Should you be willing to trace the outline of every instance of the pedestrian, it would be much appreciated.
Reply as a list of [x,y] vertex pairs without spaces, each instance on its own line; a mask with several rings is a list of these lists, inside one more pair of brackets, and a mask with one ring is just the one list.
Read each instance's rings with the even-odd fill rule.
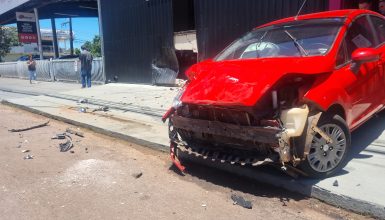
[[29,55],[29,59],[27,63],[29,75],[30,80],[30,84],[32,84],[32,80],[36,80],[36,61],[34,60],[32,55]]
[[380,0],[379,2],[379,6],[378,4],[380,14],[384,15],[385,17],[385,0]]
[[82,46],[81,47],[82,51],[80,55],[79,54],[79,58],[81,65],[81,72],[82,88],[86,88],[86,85],[89,89],[91,86],[91,74],[93,57],[92,55],[84,45]]
[[358,4],[358,8],[360,9],[367,10],[373,10],[373,5],[372,0],[359,0]]

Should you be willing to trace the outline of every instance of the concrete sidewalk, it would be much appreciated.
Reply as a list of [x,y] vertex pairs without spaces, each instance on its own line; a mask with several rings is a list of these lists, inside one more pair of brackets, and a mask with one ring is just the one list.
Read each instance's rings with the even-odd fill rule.
[[[64,91],[60,89],[55,90],[56,82],[49,85],[38,84],[31,89],[14,82],[19,88],[10,87],[6,79],[0,79],[0,91],[5,88],[11,90],[22,90],[27,92],[48,91],[46,95],[36,96],[25,98],[13,98],[7,99],[3,102],[23,109],[67,122],[78,126],[82,126],[105,134],[121,138],[164,151],[168,151],[168,143],[167,126],[160,121],[161,116],[171,104],[173,98],[177,92],[178,88],[158,87],[144,85],[112,84],[97,86],[90,89],[77,89]],[[350,156],[350,162],[338,176],[319,181],[315,180],[302,179],[294,180],[274,170],[263,168],[255,169],[232,166],[202,161],[202,163],[249,177],[258,181],[268,183],[320,199],[331,204],[358,212],[372,215],[379,218],[385,219],[385,191],[383,190],[385,179],[385,113],[381,113],[377,118],[373,119],[353,133],[353,149]],[[111,106],[110,112],[91,112],[102,105]],[[83,98],[88,98],[90,103],[86,104],[80,104],[76,101]],[[83,113],[79,112],[79,107],[86,107],[89,113]],[[332,186],[337,179],[339,186]],[[45,89],[39,89],[39,85]]]

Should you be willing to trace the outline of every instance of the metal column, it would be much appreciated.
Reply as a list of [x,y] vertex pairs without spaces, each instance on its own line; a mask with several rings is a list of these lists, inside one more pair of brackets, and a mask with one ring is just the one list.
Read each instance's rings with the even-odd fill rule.
[[53,37],[53,44],[55,56],[53,57],[58,58],[59,56],[59,51],[57,38],[56,27],[55,18],[51,18],[51,22]]
[[41,60],[45,59],[43,57],[43,55],[42,42],[41,37],[41,33],[39,19],[38,9],[36,8],[34,8],[35,17],[36,19],[36,23],[38,39],[38,44],[40,57],[40,61]]

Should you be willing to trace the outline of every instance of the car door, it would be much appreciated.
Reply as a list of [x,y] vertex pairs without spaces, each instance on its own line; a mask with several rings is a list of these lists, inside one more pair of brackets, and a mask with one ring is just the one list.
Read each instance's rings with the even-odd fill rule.
[[385,103],[385,19],[382,17],[371,15],[370,18],[374,28],[375,32],[375,38],[376,36],[378,42],[377,47],[376,47],[380,54],[380,59],[378,63],[379,71],[379,73],[375,76],[375,80],[377,83],[377,93],[380,99],[380,102],[383,106]]
[[378,76],[379,70],[378,61],[370,62],[362,64],[358,72],[356,73],[352,72],[350,68],[352,64],[351,57],[354,51],[359,48],[375,48],[378,44],[374,34],[373,27],[366,14],[355,19],[350,26],[346,34],[345,39],[347,60],[351,63],[343,68],[352,80],[352,82],[345,88],[350,97],[351,105],[349,111],[351,127],[355,127],[367,119],[375,112],[379,105],[378,86],[378,82],[375,81]]

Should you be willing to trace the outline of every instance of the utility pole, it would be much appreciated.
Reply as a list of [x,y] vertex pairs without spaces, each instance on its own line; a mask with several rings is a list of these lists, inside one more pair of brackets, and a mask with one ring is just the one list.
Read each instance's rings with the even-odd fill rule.
[[72,19],[70,16],[69,20],[70,36],[70,51],[71,55],[74,55],[73,38],[73,34],[72,25]]

